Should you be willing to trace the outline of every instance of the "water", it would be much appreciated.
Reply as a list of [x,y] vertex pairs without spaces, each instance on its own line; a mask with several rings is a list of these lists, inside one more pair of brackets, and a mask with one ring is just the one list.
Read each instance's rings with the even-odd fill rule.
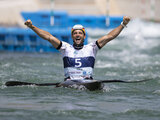
[[[58,53],[13,53],[1,52],[0,55],[0,120],[66,120],[98,120],[96,119],[105,120],[128,120],[132,119],[139,120],[160,120],[160,107],[159,103],[160,95],[160,47],[160,35],[158,29],[160,28],[160,24],[156,23],[146,22],[139,20],[134,20],[129,24],[127,29],[125,29],[119,37],[112,41],[98,52],[95,67],[94,78],[102,80],[107,79],[137,80],[152,78],[152,80],[144,83],[107,83],[102,91],[97,91],[77,90],[69,88],[40,87],[32,86],[11,87],[7,87],[3,84],[7,81],[15,80],[40,83],[49,82],[58,82],[63,81],[63,69],[61,57]],[[93,33],[88,29],[90,36],[89,41],[93,41],[109,31],[96,29]]]

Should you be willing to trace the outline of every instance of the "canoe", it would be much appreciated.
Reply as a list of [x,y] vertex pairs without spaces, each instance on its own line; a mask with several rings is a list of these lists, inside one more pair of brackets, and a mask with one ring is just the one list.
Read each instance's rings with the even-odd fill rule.
[[81,88],[87,89],[91,91],[95,90],[99,90],[103,89],[104,84],[100,81],[96,80],[68,80],[66,81],[65,81],[57,83],[32,83],[28,82],[14,81],[9,81],[4,84],[7,86],[22,86],[29,85],[44,86],[52,86],[61,87],[76,88],[80,89]]
[[62,87],[60,86],[64,87],[75,88],[82,89],[80,88],[84,89],[83,88],[86,89],[90,90],[91,91],[98,90],[102,90],[104,86],[105,85],[101,82],[97,80],[69,80],[62,82],[58,85],[56,86],[58,87]]
[[44,86],[49,86],[64,87],[75,88],[79,88],[83,87],[91,91],[98,90],[99,90],[103,89],[104,85],[104,83],[135,83],[144,82],[148,81],[153,80],[152,77],[151,79],[137,80],[135,81],[131,80],[133,81],[127,80],[128,81],[124,80],[69,80],[61,82],[55,83],[32,83],[28,82],[14,81],[9,81],[4,84],[7,86],[20,86],[29,85]]

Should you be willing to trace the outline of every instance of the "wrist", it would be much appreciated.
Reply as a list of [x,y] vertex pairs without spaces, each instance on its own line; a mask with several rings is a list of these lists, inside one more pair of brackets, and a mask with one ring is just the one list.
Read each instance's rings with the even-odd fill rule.
[[34,27],[34,25],[27,26],[30,28],[33,29]]
[[122,20],[121,24],[123,27],[127,27],[123,22]]

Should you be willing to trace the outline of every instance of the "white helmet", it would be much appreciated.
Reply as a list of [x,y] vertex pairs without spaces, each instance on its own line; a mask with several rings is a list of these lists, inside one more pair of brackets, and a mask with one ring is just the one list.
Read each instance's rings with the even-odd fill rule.
[[72,34],[74,30],[83,30],[81,31],[85,34],[84,35],[86,34],[85,29],[82,25],[78,24],[76,26],[75,24],[72,28],[71,33]]

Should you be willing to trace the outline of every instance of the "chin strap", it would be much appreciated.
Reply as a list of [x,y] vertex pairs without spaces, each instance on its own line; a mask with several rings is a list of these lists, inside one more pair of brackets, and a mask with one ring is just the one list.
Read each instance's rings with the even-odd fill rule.
[[84,44],[83,43],[78,45],[74,43],[73,46],[75,49],[79,50],[83,48]]

